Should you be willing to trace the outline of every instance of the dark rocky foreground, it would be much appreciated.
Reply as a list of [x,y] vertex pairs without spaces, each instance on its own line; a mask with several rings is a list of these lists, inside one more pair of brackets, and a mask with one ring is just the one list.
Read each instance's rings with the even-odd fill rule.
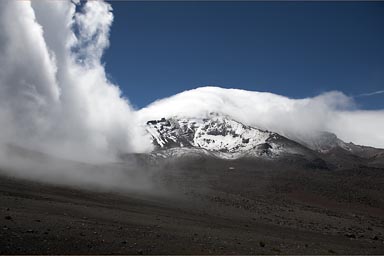
[[161,193],[155,189],[146,194],[120,191],[108,192],[50,185],[12,178],[2,175],[0,179],[0,253],[5,254],[231,254],[384,254],[384,169],[360,166],[347,169],[329,170],[287,161],[238,160],[232,161],[198,158],[165,164],[151,177],[157,186],[163,188]]

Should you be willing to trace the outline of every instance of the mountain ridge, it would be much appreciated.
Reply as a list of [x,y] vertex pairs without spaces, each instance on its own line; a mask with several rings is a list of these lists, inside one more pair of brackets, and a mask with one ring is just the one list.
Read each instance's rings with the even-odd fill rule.
[[245,125],[229,117],[214,113],[208,118],[186,118],[180,117],[162,118],[158,120],[151,120],[147,122],[147,130],[152,138],[152,142],[155,146],[155,151],[166,150],[173,148],[191,148],[195,149],[206,150],[213,154],[223,158],[237,158],[246,156],[275,158],[287,154],[308,154],[311,150],[297,142],[289,139],[277,133]]
[[299,155],[313,159],[320,157],[330,157],[335,154],[352,155],[356,155],[363,158],[382,158],[384,155],[384,150],[347,143],[338,138],[335,134],[326,131],[320,132],[311,136],[305,136],[294,138],[288,138],[278,133],[243,124],[227,116],[216,113],[210,113],[209,117],[199,117],[193,118],[176,116],[147,121],[146,128],[147,132],[151,135],[152,143],[155,147],[153,152],[158,155],[163,153],[163,157],[172,157],[190,153],[195,154],[200,151],[200,153],[205,154],[212,155],[219,158],[232,159],[247,157],[258,157],[271,159],[291,155]]

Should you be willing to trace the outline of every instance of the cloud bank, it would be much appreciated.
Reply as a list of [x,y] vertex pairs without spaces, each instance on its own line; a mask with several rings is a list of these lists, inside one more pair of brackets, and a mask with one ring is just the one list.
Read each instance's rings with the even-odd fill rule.
[[109,32],[113,19],[111,5],[102,1],[89,1],[81,3],[77,1],[21,1],[5,0],[0,2],[0,121],[2,129],[0,142],[20,145],[74,159],[97,161],[110,158],[119,153],[145,150],[145,143],[140,142],[141,131],[136,124],[134,112],[127,99],[122,98],[119,88],[107,80],[103,64],[100,60],[104,51],[109,45]]
[[164,117],[179,116],[190,117],[207,116],[212,112],[220,113],[231,117],[245,124],[277,132],[291,138],[308,138],[320,131],[327,131],[335,133],[338,137],[347,142],[352,142],[358,144],[384,148],[384,111],[366,111],[358,110],[353,99],[340,92],[328,92],[312,98],[294,99],[266,92],[255,92],[236,89],[226,89],[215,87],[203,87],[181,93],[171,97],[157,101],[138,111],[138,118],[142,121]]

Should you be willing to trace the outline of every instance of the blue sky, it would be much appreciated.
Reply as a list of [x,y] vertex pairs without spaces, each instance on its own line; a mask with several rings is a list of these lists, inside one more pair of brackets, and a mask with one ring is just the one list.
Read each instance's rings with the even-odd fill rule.
[[[111,44],[103,59],[110,79],[119,85],[123,92],[135,107],[141,108],[157,99],[164,98],[185,90],[208,85],[214,85],[222,87],[271,92],[294,98],[314,96],[326,91],[339,90],[350,96],[384,90],[384,2],[172,2],[127,2],[113,1],[112,5],[115,18],[111,32]],[[357,103],[364,109],[384,109],[384,93],[375,95],[356,97]]]

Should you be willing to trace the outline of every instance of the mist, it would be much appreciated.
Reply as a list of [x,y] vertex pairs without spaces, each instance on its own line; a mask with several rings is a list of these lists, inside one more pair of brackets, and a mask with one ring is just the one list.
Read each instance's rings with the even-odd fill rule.
[[[113,21],[112,6],[104,1],[24,1],[2,0],[0,4],[0,122],[1,126],[0,141],[0,167],[11,175],[59,183],[97,185],[105,187],[151,188],[150,176],[142,165],[130,161],[118,165],[122,154],[150,152],[153,148],[150,138],[145,129],[145,125],[148,120],[174,116],[193,117],[208,116],[211,112],[221,113],[245,124],[273,131],[292,138],[307,137],[320,131],[330,131],[347,142],[384,148],[384,110],[371,111],[359,110],[353,98],[337,91],[324,93],[312,98],[296,99],[265,92],[255,92],[214,87],[205,87],[183,92],[171,97],[159,100],[140,110],[134,110],[128,99],[123,97],[119,87],[108,80],[102,59],[103,53],[109,46],[109,34]],[[41,152],[53,157],[49,161],[44,157],[26,157],[18,151],[9,151],[9,147],[19,147],[31,152]]]
[[0,159],[1,165],[0,170],[0,174],[10,177],[53,184],[54,185],[74,187],[83,190],[92,190],[114,192],[126,192],[138,194],[152,194],[155,190],[157,196],[166,191],[156,182],[155,177],[160,168],[142,164],[134,159],[127,161],[95,163],[84,162],[60,158],[51,154],[28,150],[22,147],[7,145],[9,146],[0,148]]

